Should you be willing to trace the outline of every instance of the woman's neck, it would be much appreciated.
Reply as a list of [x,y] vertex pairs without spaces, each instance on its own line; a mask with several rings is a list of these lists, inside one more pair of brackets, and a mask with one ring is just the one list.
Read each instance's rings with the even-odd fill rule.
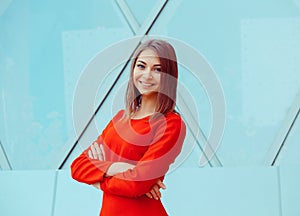
[[152,94],[148,95],[143,95],[140,107],[136,113],[135,112],[134,118],[139,118],[151,115],[155,112],[156,108],[157,100],[157,94]]

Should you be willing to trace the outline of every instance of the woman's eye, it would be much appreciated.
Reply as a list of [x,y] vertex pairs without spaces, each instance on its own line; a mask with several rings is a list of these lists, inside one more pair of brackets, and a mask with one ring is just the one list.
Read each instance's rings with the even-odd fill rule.
[[145,66],[141,64],[137,64],[137,67],[141,69],[144,69],[145,67]]
[[155,68],[154,71],[157,72],[161,72],[161,68]]

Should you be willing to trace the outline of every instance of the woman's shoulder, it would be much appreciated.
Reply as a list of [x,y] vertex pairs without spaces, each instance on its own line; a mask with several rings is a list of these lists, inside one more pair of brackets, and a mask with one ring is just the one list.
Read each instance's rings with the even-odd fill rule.
[[174,125],[178,125],[185,126],[185,123],[181,115],[177,112],[170,112],[166,114],[165,117],[166,120],[169,126]]
[[181,116],[178,112],[172,111],[174,112],[169,112],[164,116],[168,119],[175,119],[183,121],[182,117]]
[[161,131],[173,131],[170,133],[174,134],[178,133],[178,135],[181,134],[185,134],[186,129],[186,125],[182,117],[179,113],[175,112],[170,112],[166,114],[156,122],[155,123],[153,128],[156,128],[156,130]]
[[124,109],[120,109],[122,110],[117,111],[112,119],[113,120],[118,120],[123,118],[125,114],[125,110]]

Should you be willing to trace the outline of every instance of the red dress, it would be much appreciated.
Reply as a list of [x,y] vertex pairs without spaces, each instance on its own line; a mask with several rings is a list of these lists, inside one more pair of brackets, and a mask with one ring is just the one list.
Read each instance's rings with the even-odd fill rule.
[[[186,128],[184,123],[179,115],[175,113],[168,113],[167,115],[154,118],[147,117],[140,119],[123,120],[124,111],[120,111],[108,124],[96,141],[104,146],[106,161],[101,161],[94,159],[90,159],[87,154],[88,148],[77,158],[73,162],[71,166],[72,177],[76,180],[87,184],[91,184],[99,182],[103,193],[102,206],[100,216],[165,216],[167,214],[160,200],[148,198],[145,194],[149,192],[158,179],[163,179],[170,165],[180,153],[186,132]],[[120,161],[135,164],[135,168],[127,170],[112,177],[105,177],[105,173],[111,164]]]

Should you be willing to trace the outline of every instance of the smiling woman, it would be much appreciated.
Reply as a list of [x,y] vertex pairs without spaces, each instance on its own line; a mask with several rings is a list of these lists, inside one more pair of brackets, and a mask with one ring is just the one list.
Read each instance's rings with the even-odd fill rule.
[[71,166],[72,177],[76,180],[96,187],[104,191],[100,216],[146,216],[150,215],[163,216],[168,215],[160,200],[161,194],[160,189],[166,188],[163,182],[165,174],[180,152],[186,133],[186,127],[181,117],[175,110],[178,72],[175,51],[169,43],[161,40],[151,40],[141,44],[135,52],[131,66],[130,77],[125,98],[126,108],[118,112],[109,123],[97,140],[77,158],[73,162]]
[[[178,68],[176,54],[174,48],[167,42],[160,40],[151,40],[144,43],[139,46],[134,55],[131,67],[130,79],[128,84],[126,98],[125,102],[127,115],[135,114],[136,115],[140,113],[141,103],[146,103],[147,92],[153,92],[152,96],[155,95],[154,100],[149,100],[156,103],[149,106],[155,107],[155,111],[164,114],[175,110],[177,89]],[[148,110],[148,113],[153,113],[153,110]],[[144,100],[141,100],[142,96]],[[148,106],[145,106],[146,109]]]

